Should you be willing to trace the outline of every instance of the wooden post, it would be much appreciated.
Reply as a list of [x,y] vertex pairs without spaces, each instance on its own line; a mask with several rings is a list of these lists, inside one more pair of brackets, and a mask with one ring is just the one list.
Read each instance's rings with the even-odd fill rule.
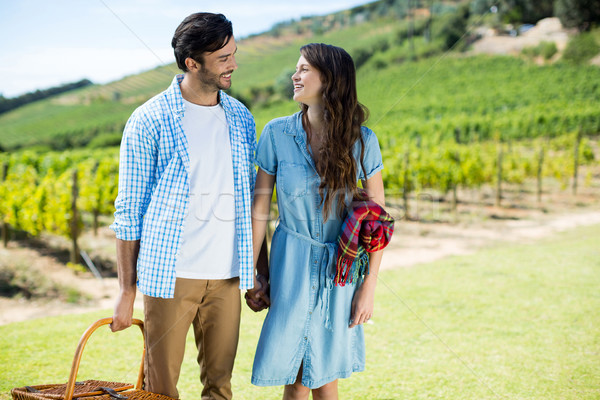
[[79,249],[77,241],[79,233],[79,228],[78,223],[79,217],[77,207],[78,188],[77,173],[77,169],[74,169],[72,175],[72,188],[71,209],[71,213],[70,234],[72,243],[71,254],[71,263],[77,264],[79,260]]
[[574,169],[573,173],[572,192],[573,195],[576,195],[577,191],[578,172],[579,160],[579,149],[582,137],[582,132],[580,128],[576,136],[574,147]]
[[538,157],[537,180],[537,201],[538,205],[541,205],[542,194],[543,192],[542,188],[543,178],[543,171],[544,153],[544,149],[543,144],[540,148],[540,149]]
[[502,183],[503,173],[502,169],[503,153],[503,147],[501,142],[498,149],[497,170],[497,174],[496,197],[496,204],[495,202],[496,207],[501,207],[502,191]]
[[410,151],[406,150],[404,156],[404,160],[403,183],[403,196],[404,210],[405,212],[404,217],[405,221],[409,219],[409,205],[408,201],[409,187],[408,178],[409,180],[409,175],[408,171],[409,167],[409,152]]
[[[452,184],[452,189],[453,193],[451,206],[454,222],[458,221],[457,220],[457,207],[458,203],[457,190],[458,182],[461,177],[457,177],[457,178]],[[462,174],[461,165],[461,158],[459,152],[455,151],[453,154],[453,160],[456,164],[457,170],[461,171],[460,174]]]
[[[8,247],[9,238],[10,234],[9,229],[10,229],[8,224],[4,219],[5,216],[1,216],[3,217],[2,228],[2,237],[4,249]],[[2,181],[3,183],[6,179],[8,171],[8,166],[7,162],[2,164],[1,175]]]
[[[93,228],[94,236],[98,236],[98,231],[99,223],[98,221],[100,212],[99,211],[99,199],[94,206],[93,213]],[[96,161],[92,170],[92,176],[96,176],[99,165],[99,161]]]
[[415,7],[414,4],[414,0],[408,0],[409,30],[410,49],[411,58],[413,61],[416,57],[415,58],[414,36],[414,17],[415,19],[414,11]]
[[451,206],[452,210],[453,219],[454,223],[456,223],[458,219],[457,210],[457,205],[458,201],[457,194],[457,183],[453,183],[452,188],[453,193]]
[[98,221],[99,217],[99,212],[98,208],[94,208],[93,213],[93,228],[94,236],[98,236],[98,229],[99,225]]
[[433,0],[429,0],[429,16],[426,29],[425,32],[425,39],[427,43],[431,42],[432,40],[432,35],[433,15]]

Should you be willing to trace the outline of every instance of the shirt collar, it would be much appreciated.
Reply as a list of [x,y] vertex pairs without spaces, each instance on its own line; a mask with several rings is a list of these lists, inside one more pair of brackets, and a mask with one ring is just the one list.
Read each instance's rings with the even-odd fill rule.
[[166,92],[168,102],[173,112],[178,115],[182,115],[185,109],[183,98],[181,93],[180,84],[183,79],[184,75],[183,74],[179,74],[174,77],[170,86]]
[[300,135],[301,137],[306,135],[303,135],[304,129],[302,122],[302,113],[303,112],[299,111],[292,116],[292,117],[288,119],[284,129],[284,133],[292,136],[296,136]]

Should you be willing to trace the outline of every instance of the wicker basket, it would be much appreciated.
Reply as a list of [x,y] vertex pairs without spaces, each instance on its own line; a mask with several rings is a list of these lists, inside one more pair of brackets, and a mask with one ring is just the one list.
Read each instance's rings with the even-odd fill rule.
[[[174,400],[171,398],[163,395],[151,393],[141,389],[143,384],[144,372],[143,368],[145,353],[145,336],[144,340],[144,350],[142,354],[142,361],[136,385],[124,383],[94,380],[88,380],[81,382],[75,382],[84,347],[92,333],[101,326],[112,323],[112,318],[105,318],[97,321],[88,328],[81,337],[74,357],[70,374],[66,384],[52,384],[28,386],[12,389],[11,394],[14,400],[60,399],[69,400],[75,399],[82,400],[117,400],[121,399],[138,400]],[[139,327],[144,337],[143,321],[137,319],[133,319],[133,323]]]

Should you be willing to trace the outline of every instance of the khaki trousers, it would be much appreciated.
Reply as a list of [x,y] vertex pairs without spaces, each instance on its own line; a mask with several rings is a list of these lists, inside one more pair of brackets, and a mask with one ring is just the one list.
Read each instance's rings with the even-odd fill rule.
[[238,344],[241,306],[239,284],[239,278],[223,280],[202,280],[176,278],[174,298],[168,299],[144,296],[145,327],[147,352],[145,360],[145,390],[166,395],[173,398],[180,398],[176,387],[184,354],[186,338],[190,325],[193,327],[198,354],[197,361],[200,367],[200,377],[203,387],[201,398],[219,400],[232,398],[231,377]]

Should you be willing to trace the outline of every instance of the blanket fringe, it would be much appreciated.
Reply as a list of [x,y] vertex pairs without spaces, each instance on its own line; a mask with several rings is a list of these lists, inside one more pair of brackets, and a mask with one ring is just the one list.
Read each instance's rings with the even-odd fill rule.
[[333,280],[336,286],[344,286],[347,284],[355,284],[360,285],[364,279],[365,276],[369,274],[369,259],[368,254],[363,247],[359,247],[358,256],[354,260],[343,257],[340,257],[337,261],[336,273]]

